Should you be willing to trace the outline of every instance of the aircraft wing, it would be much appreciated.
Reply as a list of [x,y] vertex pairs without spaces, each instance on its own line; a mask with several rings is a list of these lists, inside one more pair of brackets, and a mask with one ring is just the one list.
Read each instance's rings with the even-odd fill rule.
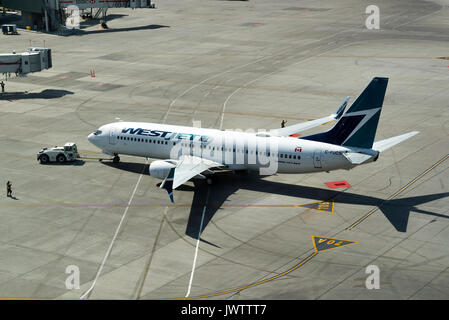
[[168,176],[162,183],[160,187],[166,189],[170,198],[171,202],[174,202],[173,197],[173,190],[186,182],[192,178],[211,168],[223,166],[223,164],[212,161],[195,156],[184,155],[181,156],[177,165],[173,168]]
[[175,169],[174,174],[173,185],[173,189],[175,189],[181,185],[197,175],[202,173],[210,168],[223,166],[222,164],[209,160],[201,158],[194,156],[181,156],[180,160]]
[[310,129],[317,126],[321,125],[330,121],[338,119],[342,116],[347,105],[351,97],[347,96],[337,110],[336,113],[326,117],[314,120],[293,125],[278,129],[273,130],[269,131],[271,136],[289,136],[296,133]]

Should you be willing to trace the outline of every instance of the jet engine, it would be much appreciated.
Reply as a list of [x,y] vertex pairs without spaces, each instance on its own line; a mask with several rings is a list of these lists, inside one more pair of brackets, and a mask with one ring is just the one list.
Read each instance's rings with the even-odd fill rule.
[[177,161],[169,160],[158,160],[153,162],[152,162],[149,167],[149,173],[152,177],[157,178],[163,180],[168,176],[171,169],[177,166]]

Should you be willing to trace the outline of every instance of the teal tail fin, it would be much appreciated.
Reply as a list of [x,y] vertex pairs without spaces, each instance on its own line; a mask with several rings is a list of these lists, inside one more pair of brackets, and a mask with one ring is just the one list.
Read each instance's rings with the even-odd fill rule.
[[301,138],[310,140],[352,147],[366,148],[368,149],[372,148],[380,116],[386,90],[388,82],[388,78],[376,77],[372,80],[343,116],[332,129],[326,132]]

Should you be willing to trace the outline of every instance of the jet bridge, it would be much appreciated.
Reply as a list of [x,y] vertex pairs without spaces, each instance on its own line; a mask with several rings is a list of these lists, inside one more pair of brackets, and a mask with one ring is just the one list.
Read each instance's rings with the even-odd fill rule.
[[151,2],[151,0],[55,0],[51,1],[48,1],[49,8],[57,10],[63,8],[67,8],[70,6],[77,6],[81,10],[93,8],[134,8],[132,9],[141,8],[152,8],[154,7]]
[[29,73],[43,71],[41,70],[50,69],[52,66],[51,49],[47,48],[29,48],[27,52],[20,53],[0,54],[0,73],[7,78],[13,73],[19,76],[25,75]]
[[[91,17],[95,19],[101,17],[100,21],[103,27],[107,28],[106,23],[107,10],[111,8],[130,8],[134,9],[141,8],[153,8],[155,7],[151,0],[53,0],[50,4],[49,8],[61,13],[62,12],[61,16],[67,15],[69,13],[71,18],[75,17],[79,19],[80,15],[80,11],[91,9]],[[92,14],[92,9],[98,9],[95,15]]]
[[73,10],[80,12],[87,9],[98,9],[98,15],[103,14],[103,20],[105,20],[107,10],[114,8],[130,8],[134,9],[143,8],[156,8],[151,0],[2,0],[2,4],[6,8],[22,11],[23,25],[30,26],[34,29],[45,29],[48,31],[51,29],[55,30],[66,24],[67,15],[69,11],[73,14]]

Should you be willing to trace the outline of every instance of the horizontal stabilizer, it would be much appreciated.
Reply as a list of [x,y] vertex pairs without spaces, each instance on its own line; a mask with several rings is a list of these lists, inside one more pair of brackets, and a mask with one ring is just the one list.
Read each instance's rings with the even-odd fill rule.
[[384,151],[410,138],[419,133],[418,131],[414,131],[408,133],[390,138],[376,142],[373,144],[372,149],[373,149],[380,152]]

